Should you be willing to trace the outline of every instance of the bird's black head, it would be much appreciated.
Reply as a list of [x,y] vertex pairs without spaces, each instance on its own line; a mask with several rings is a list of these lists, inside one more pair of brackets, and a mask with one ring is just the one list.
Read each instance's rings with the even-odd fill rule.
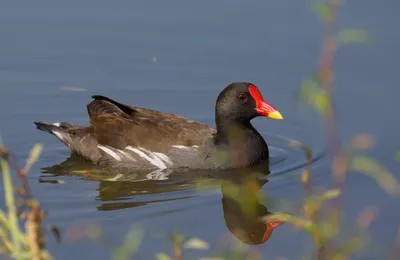
[[219,94],[216,104],[216,119],[230,120],[235,121],[249,121],[255,117],[260,116],[265,116],[274,119],[281,120],[283,118],[279,111],[270,105],[264,100],[260,91],[254,84],[243,82],[237,82],[229,85]]

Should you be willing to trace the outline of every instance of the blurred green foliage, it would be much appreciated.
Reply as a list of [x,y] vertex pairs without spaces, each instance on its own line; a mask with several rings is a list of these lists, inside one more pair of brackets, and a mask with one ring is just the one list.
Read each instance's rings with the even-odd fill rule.
[[[363,211],[353,230],[347,230],[344,237],[342,218],[343,213],[340,207],[340,200],[343,195],[343,185],[348,171],[362,172],[376,181],[379,186],[395,197],[400,193],[400,186],[394,175],[370,157],[356,154],[357,150],[371,148],[371,138],[357,135],[351,143],[337,149],[333,149],[332,177],[334,187],[322,190],[312,185],[311,161],[312,153],[311,149],[304,145],[299,145],[305,153],[308,163],[299,178],[304,187],[305,195],[299,206],[300,210],[297,214],[281,213],[273,213],[261,217],[260,221],[267,223],[274,220],[286,222],[309,234],[315,246],[315,252],[311,252],[309,259],[323,259],[346,260],[353,254],[366,249],[370,242],[369,226],[376,216],[376,211],[369,209]],[[313,107],[327,122],[327,138],[330,144],[339,143],[332,100],[334,68],[333,64],[335,55],[338,49],[349,44],[373,43],[372,37],[367,31],[351,28],[346,28],[335,32],[334,27],[337,17],[337,9],[342,5],[342,0],[317,0],[313,2],[313,9],[324,25],[324,38],[318,66],[315,72],[304,80],[300,87],[299,100]],[[50,253],[46,250],[41,233],[41,220],[43,216],[38,203],[25,194],[25,215],[18,214],[16,198],[19,194],[14,188],[10,168],[10,152],[0,144],[1,168],[7,211],[0,210],[0,252],[14,259],[51,259]],[[178,260],[183,259],[185,251],[190,249],[201,250],[210,250],[210,244],[198,238],[185,237],[177,232],[168,237],[172,245],[172,253],[159,252],[154,255],[156,260]],[[249,186],[250,193],[243,192],[243,185],[231,183],[225,186],[224,196],[236,202],[241,212],[256,216],[260,198],[253,196],[260,188]],[[111,259],[122,260],[134,258],[139,249],[144,234],[143,230],[132,227],[119,246],[112,247]],[[259,252],[244,247],[242,243],[233,243],[231,247],[223,252],[215,253],[215,257],[201,258],[203,260],[242,259],[264,259]],[[76,237],[88,237],[110,248],[110,242],[102,229],[94,224],[71,233]],[[32,150],[25,166],[22,170],[14,169],[16,174],[22,179],[38,158],[42,149],[41,145],[36,145]],[[205,188],[215,187],[216,181],[208,181],[198,183],[198,187]],[[20,227],[19,220],[24,216],[25,230]],[[59,231],[52,226],[53,233],[60,237]],[[396,153],[395,159],[400,161],[400,153]],[[84,175],[87,170],[75,172]],[[272,200],[267,197],[262,199]]]
[[[14,259],[32,259],[39,260],[52,258],[50,254],[44,247],[42,232],[41,221],[44,214],[40,209],[38,202],[30,198],[27,190],[24,190],[26,183],[20,189],[19,195],[24,199],[23,210],[19,214],[17,210],[18,203],[16,198],[19,194],[14,188],[10,168],[10,159],[11,155],[9,150],[5,149],[0,142],[1,168],[3,183],[4,195],[7,209],[6,211],[0,210],[0,253]],[[39,157],[42,149],[41,145],[35,145],[31,151],[27,162],[23,170],[15,169],[15,175],[22,177],[27,174],[29,170]],[[19,219],[24,220],[25,229],[20,227]],[[57,233],[57,229],[52,227],[53,232]]]

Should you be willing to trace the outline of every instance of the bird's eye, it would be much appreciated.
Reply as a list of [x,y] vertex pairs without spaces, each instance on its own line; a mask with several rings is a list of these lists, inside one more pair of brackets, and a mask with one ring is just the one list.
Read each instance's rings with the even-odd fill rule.
[[246,96],[242,93],[237,96],[238,100],[244,101],[245,99],[246,101]]

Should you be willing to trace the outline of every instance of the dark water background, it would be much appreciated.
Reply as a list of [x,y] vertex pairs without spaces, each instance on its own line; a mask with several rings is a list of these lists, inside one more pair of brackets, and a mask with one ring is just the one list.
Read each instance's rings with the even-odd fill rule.
[[[266,100],[278,108],[284,116],[284,121],[257,119],[253,123],[264,135],[272,150],[271,176],[298,176],[305,160],[301,151],[287,146],[288,139],[309,143],[314,151],[313,171],[320,184],[328,185],[330,180],[327,147],[321,121],[313,111],[301,109],[295,102],[296,92],[302,80],[314,70],[320,49],[321,27],[307,1],[240,1],[236,0],[206,1],[40,1],[2,1],[0,9],[0,133],[6,145],[19,155],[22,164],[34,143],[44,143],[43,155],[28,176],[34,195],[50,213],[47,221],[58,226],[64,232],[73,225],[85,222],[98,222],[107,232],[109,238],[119,242],[133,223],[143,228],[148,232],[140,249],[139,259],[149,259],[153,253],[167,250],[169,245],[165,240],[153,238],[155,234],[172,232],[177,229],[186,234],[204,239],[213,245],[235,239],[226,227],[221,202],[221,194],[217,192],[200,192],[191,188],[190,181],[182,182],[177,178],[172,183],[160,185],[149,182],[131,184],[90,180],[76,176],[52,176],[41,173],[40,169],[61,163],[69,156],[68,150],[55,138],[34,128],[32,120],[67,121],[87,125],[86,105],[93,94],[105,95],[124,103],[175,113],[209,124],[214,124],[214,105],[217,94],[232,81],[250,81],[260,88]],[[379,1],[352,0],[340,10],[340,25],[370,30],[376,38],[375,46],[350,46],[338,52],[335,99],[343,141],[348,141],[357,133],[373,134],[377,145],[371,154],[398,177],[398,165],[393,156],[400,147],[399,134],[400,124],[396,114],[400,110],[398,81],[400,37],[395,29],[400,20],[396,12],[400,6],[395,0]],[[347,223],[351,224],[364,207],[376,204],[380,209],[379,220],[372,225],[375,243],[389,249],[396,234],[400,216],[399,202],[391,198],[370,179],[355,172],[349,176],[344,204]],[[283,256],[294,259],[307,252],[311,245],[305,233],[295,231],[290,225],[284,224],[276,229],[268,241],[258,246],[268,260]],[[108,259],[109,250],[85,240],[77,242],[65,241],[59,246],[49,238],[49,250],[59,259]],[[275,178],[262,187],[262,191],[280,199],[299,201],[302,195],[302,187],[290,178]],[[59,90],[63,85],[84,88],[86,92],[68,92]],[[61,180],[61,184],[49,183],[44,180]],[[283,211],[284,208],[267,208],[272,211]]]

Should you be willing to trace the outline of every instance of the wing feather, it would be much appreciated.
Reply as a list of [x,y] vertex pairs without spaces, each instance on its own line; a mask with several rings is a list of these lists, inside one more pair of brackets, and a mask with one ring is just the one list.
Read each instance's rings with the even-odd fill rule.
[[103,96],[92,96],[95,100],[88,104],[87,108],[90,119],[90,123],[94,130],[94,134],[99,143],[103,145],[108,145],[120,149],[122,149],[128,146],[142,147],[149,150],[164,152],[173,145],[201,145],[205,135],[203,134],[215,131],[212,127],[188,119],[184,117],[174,115],[170,113],[165,113],[153,110],[125,105]]

